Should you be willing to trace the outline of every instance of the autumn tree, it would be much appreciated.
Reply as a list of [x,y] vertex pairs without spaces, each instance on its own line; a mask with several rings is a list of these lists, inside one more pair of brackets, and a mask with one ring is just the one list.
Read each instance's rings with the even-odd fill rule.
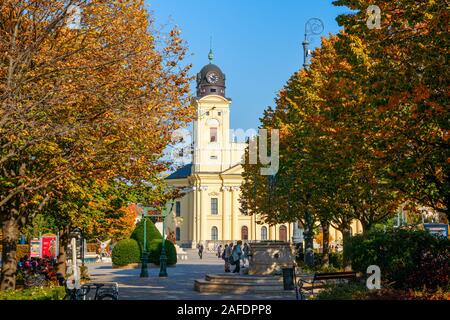
[[[334,5],[347,6],[354,13],[338,16],[338,22],[345,28],[346,33],[340,35],[342,46],[339,47],[339,54],[347,56],[355,75],[370,74],[363,86],[368,99],[363,102],[372,113],[367,117],[368,137],[377,151],[377,157],[388,171],[396,188],[405,194],[409,199],[432,208],[449,216],[450,204],[450,186],[449,181],[450,159],[449,130],[449,65],[446,60],[449,53],[448,25],[449,21],[449,1],[403,1],[337,0]],[[376,28],[369,28],[372,18],[366,13],[369,5],[377,5],[380,10],[380,25]]]
[[[4,0],[0,5],[0,212],[3,231],[3,264],[0,290],[14,288],[16,265],[15,251],[19,227],[27,224],[52,201],[59,197],[57,190],[62,190],[68,182],[91,180],[99,182],[119,178],[136,185],[154,180],[167,166],[159,160],[172,132],[190,120],[191,110],[188,100],[188,67],[181,66],[186,51],[177,30],[172,30],[164,39],[153,29],[153,23],[144,6],[144,1],[68,0],[35,1],[23,0]],[[81,23],[77,28],[69,27],[67,23],[73,16],[73,7],[80,9]]]

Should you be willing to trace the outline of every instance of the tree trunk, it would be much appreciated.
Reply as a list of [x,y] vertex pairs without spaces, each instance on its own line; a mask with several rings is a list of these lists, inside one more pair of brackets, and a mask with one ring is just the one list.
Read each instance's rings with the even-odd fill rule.
[[323,221],[322,223],[321,221],[323,239],[322,240],[322,244],[323,264],[324,266],[328,266],[329,262],[329,243],[330,233],[329,229],[330,227],[330,223]]
[[60,231],[59,240],[59,254],[57,258],[57,273],[61,273],[64,277],[66,276],[66,272],[67,266],[66,267],[67,255],[68,239],[69,235],[68,231],[65,227]]
[[350,226],[344,226],[341,231],[343,235],[343,266],[346,271],[350,269],[351,269],[351,258],[348,249],[348,244],[351,237],[350,228]]
[[16,283],[17,259],[16,254],[18,238],[19,238],[19,230],[18,221],[12,217],[7,220],[2,221],[2,230],[3,234],[2,247],[2,267],[0,281],[0,290],[15,289]]
[[309,213],[308,215],[307,213],[307,217],[305,220],[305,230],[304,232],[305,248],[304,263],[309,267],[313,267],[314,265],[314,230],[313,232],[314,225],[314,221]]
[[373,224],[371,222],[363,220],[360,220],[362,226],[363,232],[364,233],[368,232],[372,227]]

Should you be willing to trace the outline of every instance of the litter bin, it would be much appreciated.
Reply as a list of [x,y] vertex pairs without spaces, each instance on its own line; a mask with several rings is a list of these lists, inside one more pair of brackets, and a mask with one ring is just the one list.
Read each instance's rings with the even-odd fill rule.
[[282,269],[283,277],[283,282],[284,290],[294,290],[295,287],[294,282],[294,268],[284,268]]

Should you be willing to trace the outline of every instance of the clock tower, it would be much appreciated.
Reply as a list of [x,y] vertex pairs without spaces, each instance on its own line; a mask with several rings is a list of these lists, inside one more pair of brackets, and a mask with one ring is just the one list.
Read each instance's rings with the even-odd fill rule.
[[217,95],[225,97],[225,88],[226,90],[225,81],[226,79],[225,75],[218,66],[212,64],[213,54],[210,50],[209,57],[210,63],[204,67],[202,69],[197,75],[197,97],[200,98],[209,95]]
[[229,168],[240,160],[233,156],[233,147],[230,143],[230,111],[231,99],[225,97],[225,92],[226,86],[225,82],[226,78],[225,75],[219,67],[212,63],[213,55],[211,50],[209,56],[210,63],[202,68],[197,75],[197,96],[193,102],[196,107],[197,114],[197,118],[193,125],[194,149],[193,172],[221,172]]

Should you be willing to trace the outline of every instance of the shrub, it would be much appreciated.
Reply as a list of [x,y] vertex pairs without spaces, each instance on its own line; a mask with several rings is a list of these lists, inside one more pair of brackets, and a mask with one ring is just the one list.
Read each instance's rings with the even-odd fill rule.
[[36,287],[31,289],[19,290],[14,290],[0,291],[0,300],[62,300],[65,295],[65,287]]
[[[156,239],[158,240],[154,240],[149,243],[149,262],[151,262],[158,265],[160,264],[160,256],[162,248],[162,240],[160,239]],[[177,262],[177,256],[176,249],[173,243],[167,240],[165,242],[165,246],[167,258],[167,264],[170,265],[175,265]]]
[[125,239],[116,243],[113,248],[112,255],[112,260],[113,264],[118,266],[122,266],[134,263],[138,263],[140,261],[141,253],[139,245],[137,241],[133,239]]
[[[152,240],[161,239],[162,239],[162,236],[158,229],[157,229],[155,225],[150,219],[146,218],[147,223],[146,224],[147,245],[149,245]],[[144,243],[144,218],[136,227],[131,236],[131,239],[133,239],[137,241],[142,251]]]
[[[22,258],[26,256],[30,257],[30,248],[29,244],[17,244],[17,246],[16,257],[18,261]],[[0,254],[2,251],[2,246],[0,243]]]
[[439,288],[439,289],[433,292],[425,290],[401,290],[389,288],[383,288],[379,290],[374,290],[369,292],[366,299],[371,300],[450,300],[450,292]]
[[303,260],[297,260],[297,263],[304,272],[324,272],[322,273],[329,272],[338,272],[343,270],[343,265],[342,252],[329,253],[329,264],[326,266],[324,266],[323,261],[323,254],[319,253],[314,253],[314,267],[310,268],[305,265]]
[[317,299],[320,300],[363,300],[367,298],[368,290],[364,284],[360,282],[349,282],[351,283],[327,285],[327,286],[317,294]]
[[368,265],[376,265],[380,267],[381,271],[381,278],[384,284],[391,283],[393,288],[400,289],[421,289],[424,287],[430,289],[436,289],[440,287],[448,288],[450,276],[450,254],[449,250],[450,246],[450,240],[443,238],[439,238],[423,231],[399,230],[398,229],[385,232],[377,230],[353,237],[349,244],[349,251],[351,255],[353,271],[365,273]]

